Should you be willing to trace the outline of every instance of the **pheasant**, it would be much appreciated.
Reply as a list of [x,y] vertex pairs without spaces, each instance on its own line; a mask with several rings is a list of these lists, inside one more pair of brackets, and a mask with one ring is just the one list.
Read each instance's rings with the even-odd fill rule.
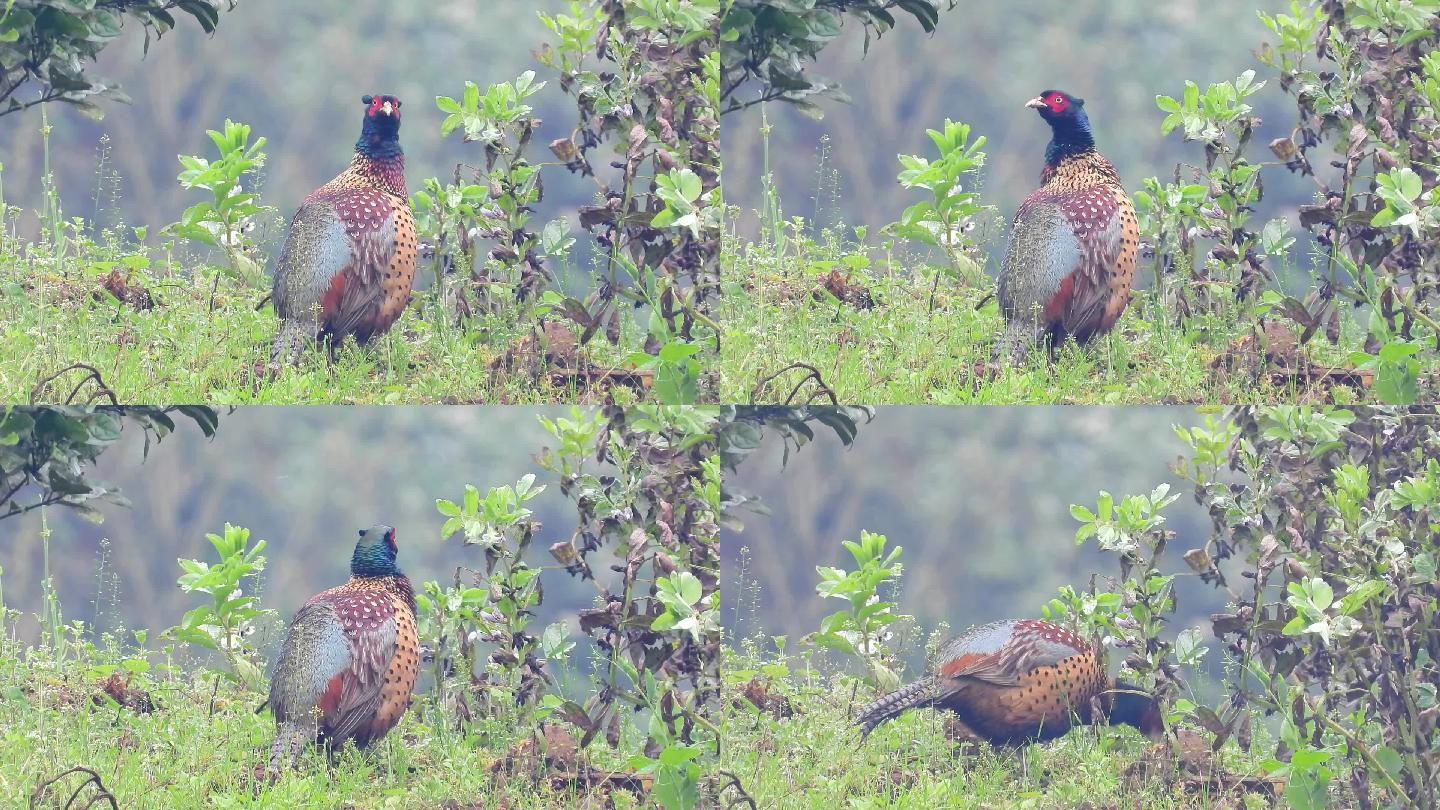
[[[1059,625],[1037,620],[1007,620],[980,626],[949,642],[938,654],[927,676],[884,697],[864,709],[857,721],[866,737],[876,726],[912,708],[934,706],[951,710],[973,735],[998,746],[1055,738],[1067,732],[1073,724],[1120,723],[1134,726],[1153,738],[1163,733],[1163,724],[1154,700],[1129,684],[1112,680],[1106,673],[1101,655],[1092,645]],[[1097,699],[1102,715],[1095,716],[1091,699]]]
[[383,524],[361,531],[351,560],[351,580],[314,596],[300,608],[287,629],[268,698],[278,727],[271,751],[269,771],[276,775],[288,759],[292,768],[306,744],[319,741],[336,748],[349,738],[362,748],[382,738],[399,721],[408,708],[419,665],[415,595],[410,581],[396,566],[397,548],[394,529]]
[[1036,110],[1052,129],[1039,188],[1025,199],[1016,213],[996,292],[1007,326],[996,356],[1006,351],[1014,363],[1022,362],[1031,348],[1043,339],[1053,348],[1070,336],[1080,344],[1111,330],[1126,306],[1136,264],[1140,234],[1135,209],[1112,164],[1097,152],[1083,99],[1049,89],[1025,105]]
[[362,344],[389,329],[409,301],[417,259],[417,240],[414,216],[409,207],[404,174],[404,155],[398,140],[401,101],[390,95],[365,95],[362,100],[366,107],[359,139],[349,168],[305,198],[292,220],[274,271],[272,298],[281,326],[272,346],[271,369],[285,362],[295,363],[306,343],[322,336],[332,350],[348,334]]

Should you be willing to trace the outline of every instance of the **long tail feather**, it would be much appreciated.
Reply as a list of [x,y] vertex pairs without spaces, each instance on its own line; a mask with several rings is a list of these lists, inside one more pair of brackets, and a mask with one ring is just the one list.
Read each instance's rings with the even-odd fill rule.
[[273,342],[271,355],[270,366],[277,369],[284,364],[295,364],[307,342],[307,337],[299,321],[288,319],[284,319]]
[[931,705],[935,699],[933,682],[928,678],[908,685],[879,699],[865,708],[855,722],[862,728],[862,737],[867,736],[879,724],[894,718],[911,709]]
[[1044,334],[1043,328],[1036,322],[1031,322],[1021,319],[1008,321],[1003,335],[995,346],[992,359],[996,363],[1007,362],[1013,366],[1022,365],[1031,351],[1040,341]]
[[299,756],[307,740],[305,731],[300,724],[292,722],[286,722],[277,725],[277,734],[271,748],[269,771],[273,774],[279,774],[285,767],[294,768],[298,760]]

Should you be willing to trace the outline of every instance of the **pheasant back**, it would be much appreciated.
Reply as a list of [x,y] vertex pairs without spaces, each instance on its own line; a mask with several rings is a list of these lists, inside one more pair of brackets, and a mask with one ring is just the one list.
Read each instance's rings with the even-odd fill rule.
[[940,705],[955,710],[963,722],[980,736],[999,744],[1057,737],[1067,732],[1075,720],[1088,724],[1092,718],[1092,699],[1109,688],[1110,682],[1101,657],[1092,645],[1068,630],[1048,622],[1025,620],[989,624],[961,637],[945,648],[935,674]]

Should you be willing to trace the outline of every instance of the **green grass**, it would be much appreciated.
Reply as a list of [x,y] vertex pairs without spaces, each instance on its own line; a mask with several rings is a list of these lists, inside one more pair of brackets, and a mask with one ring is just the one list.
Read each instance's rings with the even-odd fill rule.
[[[42,380],[78,363],[93,367],[119,402],[129,404],[212,403],[216,404],[315,403],[401,404],[406,403],[539,403],[575,401],[596,395],[583,384],[555,384],[549,374],[492,370],[490,363],[533,329],[533,318],[522,321],[513,307],[499,314],[458,319],[429,292],[417,290],[410,306],[389,332],[362,348],[348,341],[330,364],[322,348],[310,348],[300,364],[270,379],[264,370],[278,322],[270,304],[256,308],[269,292],[267,274],[258,268],[247,279],[204,266],[187,266],[109,233],[99,241],[69,235],[58,248],[53,241],[27,242],[0,223],[0,343],[7,347],[0,359],[0,401],[28,402]],[[626,347],[640,345],[639,327],[626,322],[618,348],[599,338],[583,349],[595,369],[619,370]],[[101,280],[113,270],[148,292],[155,305],[147,309],[126,304],[101,287]],[[85,374],[77,369],[62,375],[39,392],[38,401],[65,401]],[[101,390],[92,379],[79,390],[80,400]],[[212,300],[212,284],[218,272],[220,282]]]
[[[542,765],[537,783],[530,771],[492,773],[491,765],[507,757],[512,745],[534,733],[535,721],[510,717],[480,719],[457,731],[453,717],[443,717],[427,695],[417,695],[410,711],[383,741],[362,753],[348,746],[331,763],[315,748],[304,754],[300,766],[272,783],[259,778],[275,731],[270,712],[255,713],[265,696],[222,680],[216,691],[214,675],[202,671],[161,674],[162,668],[136,677],[131,687],[148,692],[157,708],[147,713],[121,707],[101,695],[100,681],[134,654],[69,643],[61,656],[50,647],[22,645],[13,635],[0,639],[0,807],[25,807],[39,784],[77,765],[95,770],[121,807],[281,807],[434,808],[453,800],[458,807],[558,808],[583,806],[593,788],[555,787]],[[627,771],[603,743],[586,749],[591,766]],[[60,807],[84,777],[72,774],[37,807]],[[616,807],[642,807],[627,791],[614,792]]]
[[[1232,790],[1223,795],[1197,781],[1160,777],[1158,769],[1133,777],[1130,770],[1149,757],[1162,760],[1150,741],[1127,727],[1079,728],[1055,740],[1018,749],[964,748],[946,738],[941,710],[915,710],[879,727],[864,742],[849,718],[880,693],[835,670],[806,668],[793,671],[785,663],[756,656],[752,651],[727,651],[726,698],[722,729],[724,744],[721,765],[762,808],[914,808],[1060,808],[1087,807],[1206,808],[1221,806],[1222,798],[1238,802],[1229,807],[1269,807],[1258,795],[1246,797]],[[793,715],[783,718],[759,710],[738,695],[741,686],[757,677],[772,696],[788,699]],[[1229,743],[1216,760],[1224,773],[1259,775],[1258,760],[1267,743],[1257,740],[1250,756]],[[731,799],[738,795],[733,787],[722,798]]]
[[[823,242],[790,239],[779,249],[770,241],[752,242],[731,235],[722,253],[723,292],[717,318],[725,329],[719,366],[721,401],[772,403],[786,399],[806,372],[793,369],[756,392],[758,382],[793,363],[812,365],[841,404],[990,404],[1057,403],[1100,404],[1330,401],[1348,403],[1370,395],[1343,385],[1321,386],[1289,375],[1278,385],[1271,374],[1211,368],[1212,363],[1248,334],[1256,319],[1251,313],[1191,318],[1183,327],[1151,316],[1156,308],[1149,292],[1138,292],[1113,333],[1082,348],[1067,342],[1052,361],[1036,351],[1021,368],[986,368],[1003,321],[991,293],[994,285],[984,279],[967,286],[948,274],[942,277],[931,309],[933,267],[906,267],[892,257],[872,262],[873,253],[830,236]],[[1318,336],[1302,349],[1314,365],[1347,368],[1344,358],[1361,344],[1361,329],[1347,319],[1337,347]],[[837,268],[869,289],[875,307],[860,309],[818,290],[822,276]],[[800,399],[820,390],[812,379],[801,388]]]

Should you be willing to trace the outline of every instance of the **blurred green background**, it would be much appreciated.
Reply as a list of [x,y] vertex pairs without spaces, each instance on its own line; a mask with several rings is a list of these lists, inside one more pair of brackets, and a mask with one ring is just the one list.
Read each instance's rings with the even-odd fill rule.
[[[537,421],[537,414],[568,415],[569,410],[510,407],[254,407],[222,415],[215,439],[209,441],[186,419],[143,459],[144,433],[128,423],[121,442],[104,453],[92,477],[118,485],[134,506],[101,505],[106,521],[96,526],[59,507],[48,509],[50,567],[66,619],[82,619],[100,628],[150,628],[154,639],[200,599],[179,591],[177,556],[215,561],[205,533],[220,533],[226,522],[252,529],[251,540],[268,540],[262,602],[287,620],[308,596],[346,580],[357,530],[381,521],[397,528],[401,567],[415,583],[431,579],[451,584],[456,566],[483,567],[483,555],[457,537],[442,542],[437,497],[459,502],[468,482],[482,490],[511,483],[532,471],[548,489],[529,503],[544,526],[531,549],[531,564],[555,564],[544,549],[568,537],[577,519],[574,506],[532,459],[551,439]],[[0,562],[6,606],[24,611],[23,633],[33,640],[38,630],[33,614],[41,608],[43,568],[40,512],[0,521]],[[545,597],[535,630],[591,604],[595,589],[556,570],[544,573]],[[280,626],[263,627],[259,647],[268,652]]]
[[[360,97],[366,93],[392,92],[405,102],[401,141],[407,155],[407,177],[412,193],[426,176],[451,180],[457,162],[484,163],[479,147],[462,144],[458,134],[441,140],[435,96],[461,97],[467,79],[483,87],[535,69],[539,81],[551,78],[531,55],[549,36],[536,11],[569,9],[564,0],[439,0],[423,3],[397,3],[380,0],[307,0],[298,4],[242,0],[234,11],[223,14],[215,35],[209,38],[187,17],[143,56],[143,32],[129,20],[123,37],[105,50],[90,73],[117,80],[135,102],[131,105],[102,102],[107,116],[97,123],[60,104],[46,105],[51,123],[50,160],[66,215],[92,217],[100,188],[100,224],[150,225],[152,243],[158,243],[156,231],[201,197],[183,191],[176,182],[178,153],[215,157],[206,129],[221,129],[226,118],[249,124],[270,143],[261,202],[277,207],[286,222],[304,196],[348,165],[363,113]],[[34,211],[42,198],[43,151],[40,112],[33,110],[0,118],[0,153],[5,201],[27,209],[22,227],[34,232]],[[554,161],[544,144],[569,133],[575,114],[573,105],[553,81],[532,101],[544,123],[531,146],[534,161]],[[594,195],[594,184],[557,169],[546,176],[546,194],[536,223],[568,215]],[[109,156],[101,162],[101,137]]]
[[[847,20],[845,33],[824,52],[814,74],[838,80],[852,102],[819,99],[825,117],[818,122],[781,103],[768,104],[770,165],[786,216],[803,216],[824,225],[871,225],[871,237],[919,198],[899,188],[897,154],[936,155],[925,129],[939,127],[947,117],[973,126],[972,134],[988,137],[983,197],[1008,222],[1021,200],[1036,187],[1050,129],[1023,103],[1045,89],[1062,89],[1085,99],[1101,152],[1117,165],[1127,189],[1135,191],[1149,175],[1172,181],[1176,162],[1203,163],[1201,147],[1184,143],[1179,133],[1162,139],[1155,95],[1181,96],[1187,78],[1203,88],[1254,67],[1258,79],[1271,78],[1252,54],[1270,34],[1257,17],[1257,7],[1272,12],[1290,7],[1281,0],[1013,0],[1003,3],[962,1],[955,10],[943,14],[936,34],[927,37],[908,15],[864,53],[863,29]],[[739,207],[741,233],[757,232],[764,158],[761,110],[757,106],[722,119],[726,202]],[[1290,132],[1295,110],[1273,79],[1253,100],[1264,123],[1251,143],[1251,160],[1273,160],[1265,144]],[[1260,220],[1288,214],[1295,228],[1294,206],[1309,201],[1314,187],[1278,169],[1268,173]],[[828,138],[828,154],[821,160],[821,138]]]
[[[792,454],[787,468],[781,466],[782,443],[776,435],[742,464],[731,482],[737,489],[759,496],[771,515],[745,514],[743,531],[722,534],[724,560],[723,619],[731,636],[788,635],[792,651],[802,635],[817,630],[823,617],[844,608],[842,601],[818,597],[816,565],[855,568],[842,540],[858,540],[862,529],[886,535],[892,547],[903,546],[904,575],[896,598],[900,612],[915,616],[926,633],[945,620],[953,633],[995,619],[1034,617],[1062,584],[1085,590],[1093,575],[1116,576],[1119,569],[1115,557],[1098,551],[1094,543],[1076,547],[1071,503],[1094,509],[1100,489],[1117,497],[1148,492],[1168,481],[1182,496],[1164,512],[1177,538],[1166,551],[1165,572],[1189,572],[1180,556],[1208,538],[1209,518],[1168,468],[1185,449],[1171,428],[1204,423],[1193,409],[1174,407],[894,407],[879,408],[875,421],[864,425],[848,450],[827,430],[816,425],[818,440]],[[1178,611],[1168,635],[1202,622],[1203,637],[1211,639],[1208,617],[1224,600],[1193,576],[1179,577]],[[918,667],[923,657],[920,639],[911,639],[907,660]]]

